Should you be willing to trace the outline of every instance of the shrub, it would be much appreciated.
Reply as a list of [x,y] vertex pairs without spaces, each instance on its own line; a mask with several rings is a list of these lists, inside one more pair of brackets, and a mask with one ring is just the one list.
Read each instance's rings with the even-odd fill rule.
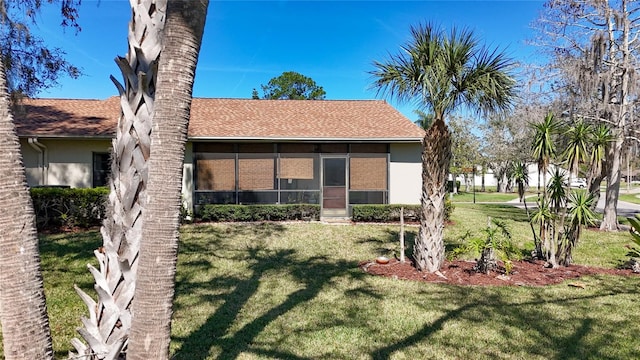
[[449,197],[448,196],[445,200],[444,217],[444,219],[445,221],[449,221],[451,217],[451,215],[455,209],[455,206]]
[[[453,181],[451,180],[447,180],[446,185],[446,192],[450,193],[453,192]],[[458,180],[455,181],[456,187],[456,192],[460,192],[460,190],[461,182]]]
[[[421,213],[421,205],[384,204],[366,204],[364,205],[353,205],[352,210],[352,220],[356,222],[396,222],[400,220],[400,209],[404,207],[404,217],[405,221],[418,221]],[[455,207],[448,197],[445,201],[445,209],[444,213],[445,221],[449,221],[452,213]]]
[[446,256],[451,260],[469,252],[481,256],[476,261],[474,268],[477,272],[487,273],[498,269],[497,259],[502,260],[506,274],[509,275],[513,267],[513,259],[519,260],[520,256],[518,250],[513,243],[511,233],[504,222],[496,219],[492,219],[487,227],[480,230],[480,233],[474,236],[469,230],[462,237],[462,245],[455,248]]
[[626,245],[629,250],[627,256],[631,257],[628,262],[628,266],[636,273],[640,273],[640,214],[636,214],[635,218],[631,217],[627,218],[631,226],[629,231],[632,237],[631,239],[636,246],[632,246]]
[[105,215],[105,204],[109,191],[107,188],[94,188],[80,189],[48,187],[43,187],[39,188],[32,188],[30,191],[36,216],[36,225],[38,230],[58,230],[62,228],[76,227],[87,228],[100,225]]
[[404,216],[405,220],[416,221],[419,219],[420,209],[420,205],[413,205],[383,204],[379,205],[369,204],[364,205],[353,205],[352,210],[352,220],[358,222],[394,222],[400,220],[400,209],[404,207]]
[[294,204],[272,205],[221,205],[207,204],[199,207],[196,213],[196,219],[203,221],[226,222],[274,221],[301,220],[318,220],[320,217],[320,206],[316,204]]

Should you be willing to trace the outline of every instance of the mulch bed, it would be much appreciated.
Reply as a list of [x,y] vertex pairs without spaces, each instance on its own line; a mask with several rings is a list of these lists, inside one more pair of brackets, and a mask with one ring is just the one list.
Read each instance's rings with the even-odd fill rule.
[[[486,274],[479,273],[474,270],[475,261],[445,261],[440,271],[443,276],[419,271],[415,268],[410,258],[404,264],[395,259],[391,259],[388,264],[378,264],[373,260],[360,262],[359,267],[364,271],[373,275],[389,277],[396,279],[417,281],[433,283],[440,283],[460,285],[495,286],[541,286],[560,283],[566,280],[575,280],[583,276],[603,274],[625,276],[640,276],[629,269],[610,269],[576,265],[572,265],[568,267],[544,268],[544,261],[514,261],[510,275],[505,274],[504,268],[500,267],[497,271]],[[574,286],[583,287],[582,282],[568,283]]]

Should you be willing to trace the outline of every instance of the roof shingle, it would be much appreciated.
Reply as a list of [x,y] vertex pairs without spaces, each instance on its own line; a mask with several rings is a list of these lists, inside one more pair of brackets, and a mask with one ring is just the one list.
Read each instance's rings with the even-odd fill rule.
[[[423,131],[386,102],[381,100],[266,100],[193,98],[188,135],[190,139],[238,139],[313,140],[339,139],[352,140],[417,140],[423,138]],[[114,132],[120,112],[118,97],[112,97],[105,100],[55,99],[26,99],[14,116],[19,136],[59,137],[111,137]]]

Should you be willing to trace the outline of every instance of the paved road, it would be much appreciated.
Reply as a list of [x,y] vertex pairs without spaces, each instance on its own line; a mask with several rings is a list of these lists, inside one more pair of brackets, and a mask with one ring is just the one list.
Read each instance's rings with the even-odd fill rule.
[[[640,205],[623,201],[618,201],[617,210],[617,216],[632,217],[636,214],[640,214]],[[604,208],[605,198],[604,192],[600,197],[595,211],[602,213]]]
[[[640,205],[623,201],[618,202],[617,210],[618,216],[631,217],[636,215],[634,214],[640,214]],[[601,214],[604,210],[605,194],[606,193],[602,192],[595,210]],[[528,199],[527,204],[530,208],[535,207],[535,201],[536,195],[526,198]],[[516,199],[509,202],[508,203],[518,207],[525,207]]]

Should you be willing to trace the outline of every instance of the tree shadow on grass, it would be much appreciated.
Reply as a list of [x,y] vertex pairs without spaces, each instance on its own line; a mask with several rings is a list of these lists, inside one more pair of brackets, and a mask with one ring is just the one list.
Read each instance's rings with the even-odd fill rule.
[[[367,245],[371,247],[372,251],[378,254],[387,256],[391,254],[399,258],[400,246],[399,240],[400,238],[400,230],[384,229],[385,237],[369,237],[356,241],[356,244]],[[417,234],[417,228],[406,228],[404,236],[405,250],[405,255],[411,254],[414,241]]]
[[[73,276],[78,286],[86,291],[91,291],[93,288],[93,282],[89,272],[84,265],[90,263],[96,265],[97,261],[94,255],[94,251],[103,243],[99,231],[88,231],[90,232],[69,233],[39,236],[39,249],[41,257],[41,263],[44,279],[52,286],[56,286],[58,279],[56,273],[62,273],[66,276]],[[83,267],[71,267],[67,264],[71,262],[81,262]],[[86,281],[81,279],[89,279]]]
[[[612,296],[632,295],[636,293],[636,284],[614,281],[592,294],[545,298],[544,294],[538,293],[528,301],[513,301],[491,288],[455,287],[446,287],[449,291],[443,292],[439,295],[432,293],[424,295],[433,297],[444,296],[455,307],[434,320],[426,324],[418,331],[393,343],[381,347],[371,353],[371,359],[389,359],[396,353],[411,353],[410,348],[422,343],[439,343],[440,349],[446,351],[447,346],[453,349],[464,341],[444,339],[437,334],[442,331],[451,323],[459,324],[464,321],[477,323],[492,321],[494,325],[488,325],[487,331],[496,331],[495,322],[500,323],[501,344],[497,350],[495,345],[490,345],[487,353],[483,353],[482,335],[473,336],[477,343],[468,343],[470,350],[476,358],[496,358],[496,352],[504,354],[522,354],[527,357],[536,358],[567,359],[582,359],[586,358],[609,359],[621,358],[619,354],[610,354],[611,348],[616,341],[616,332],[626,324],[601,321],[590,317],[570,316],[576,312],[589,314],[589,308],[594,306],[594,302],[605,300]],[[639,358],[640,348],[625,350],[624,358]],[[624,321],[629,325],[637,322],[637,318]],[[443,303],[445,299],[433,299],[438,303]],[[523,332],[527,335],[526,342],[521,337]],[[598,327],[598,333],[592,333]],[[549,311],[552,307],[556,312]],[[426,299],[425,303],[431,303]]]
[[[246,276],[229,276],[221,275],[206,283],[180,280],[177,287],[177,293],[191,294],[214,289],[229,291],[221,295],[202,295],[199,301],[207,303],[217,301],[221,303],[199,328],[183,338],[173,337],[182,344],[175,352],[173,359],[203,360],[208,358],[210,352],[214,347],[220,349],[218,359],[236,359],[243,351],[270,357],[286,359],[304,359],[294,354],[267,349],[256,348],[253,344],[254,339],[272,322],[296,307],[315,298],[321,290],[331,283],[335,277],[344,275],[357,266],[354,262],[330,260],[324,257],[315,257],[301,260],[293,249],[281,249],[271,250],[258,243],[248,245],[245,249],[231,248],[220,241],[213,240],[220,248],[215,250],[217,258],[248,263]],[[283,272],[293,277],[299,289],[287,295],[282,302],[266,310],[260,315],[237,330],[230,332],[243,309],[258,292],[264,277],[275,272]],[[254,231],[234,227],[230,231]],[[191,246],[190,251],[203,251]],[[362,276],[358,271],[355,276]]]

